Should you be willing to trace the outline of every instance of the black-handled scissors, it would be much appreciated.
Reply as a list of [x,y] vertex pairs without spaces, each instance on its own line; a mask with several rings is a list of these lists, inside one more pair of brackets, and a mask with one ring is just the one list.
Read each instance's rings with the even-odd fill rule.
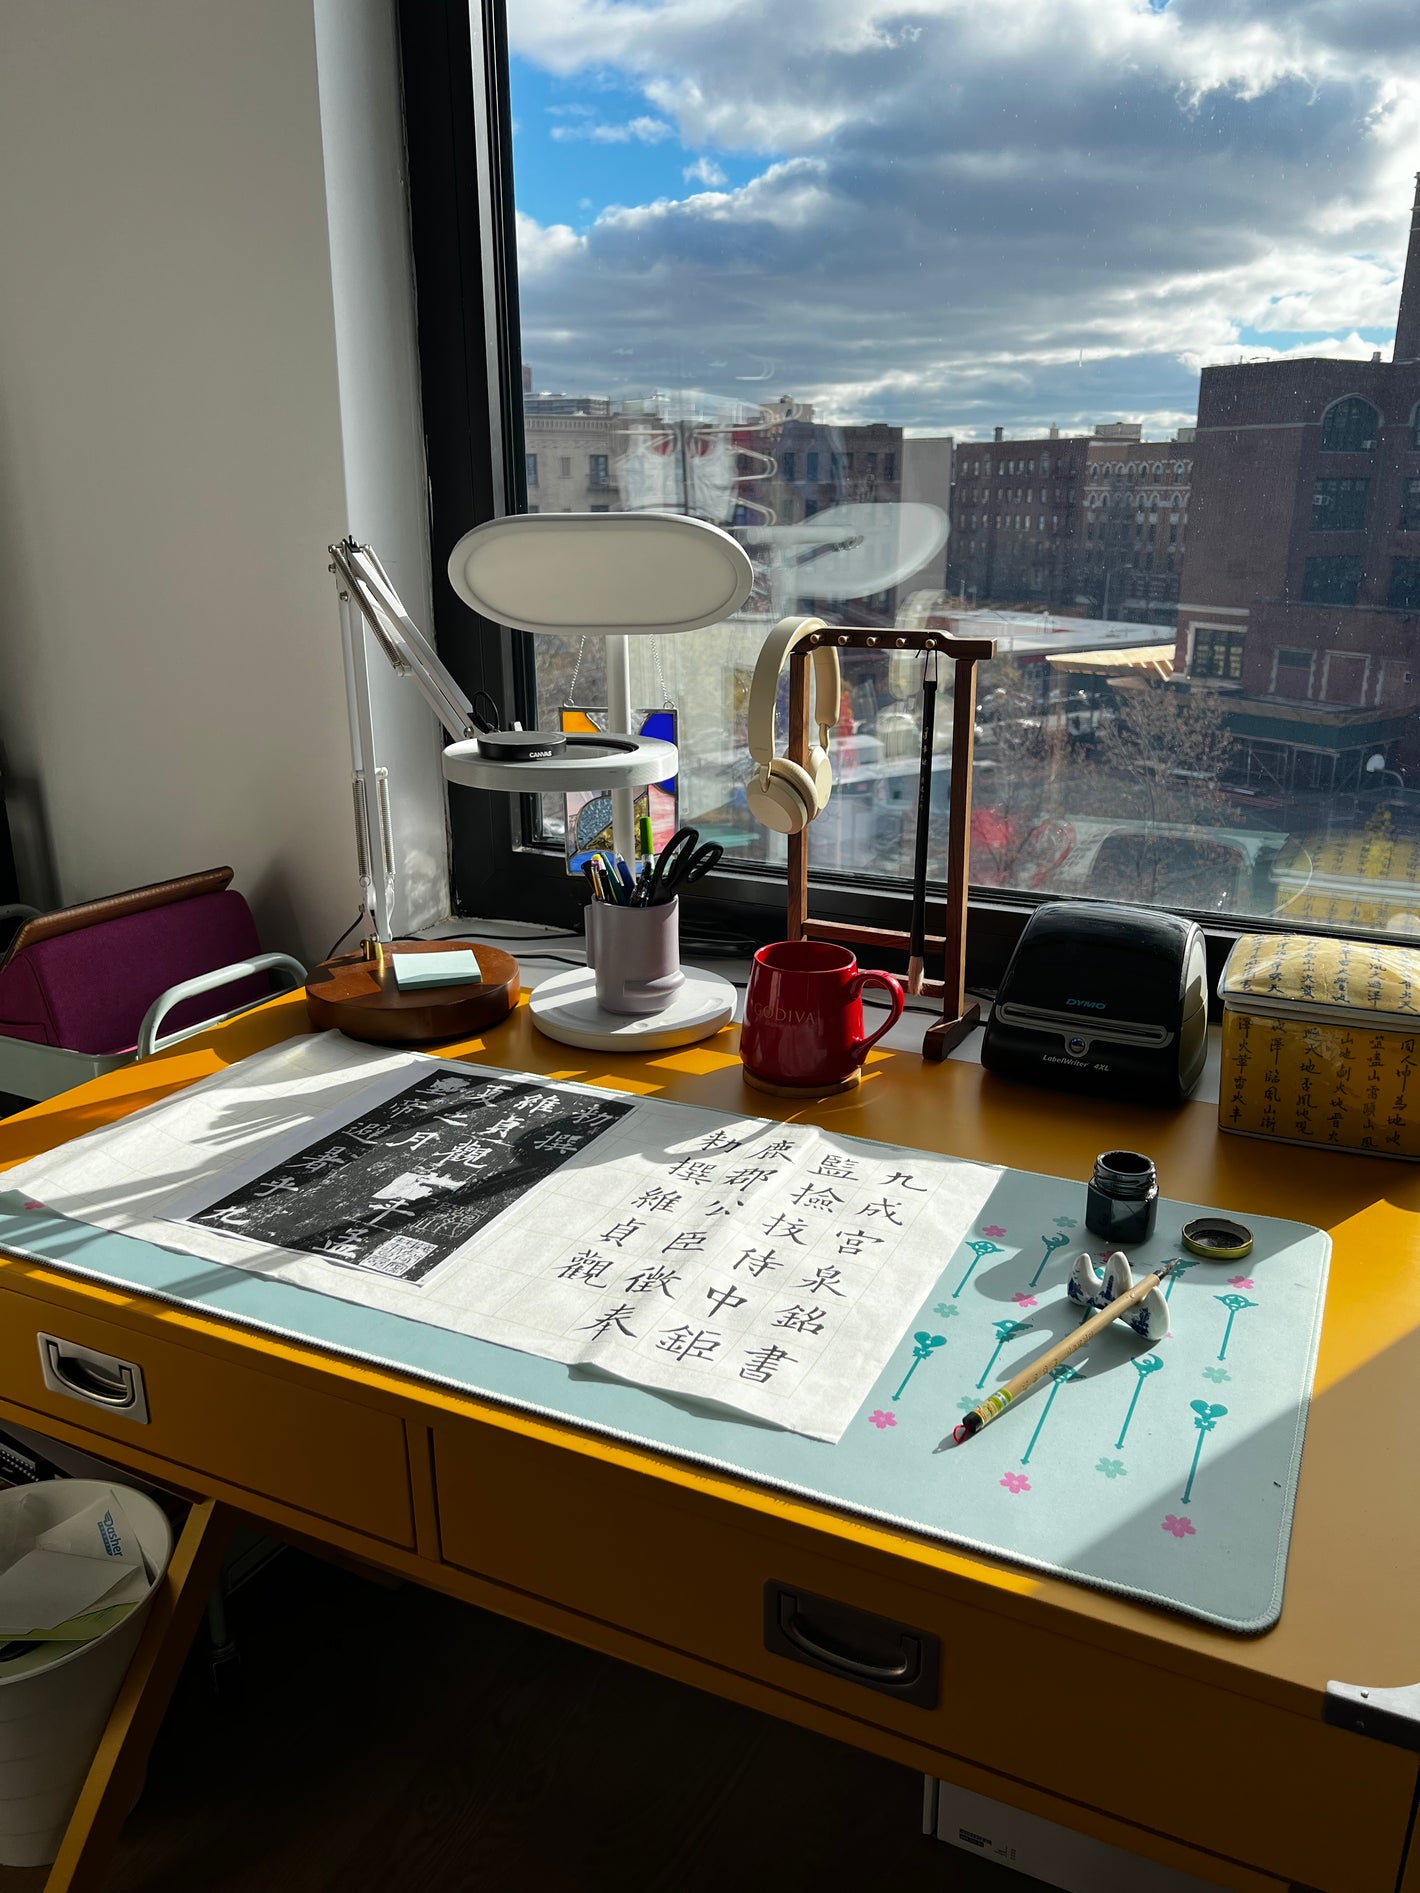
[[691,826],[676,831],[659,855],[646,882],[639,904],[654,905],[668,903],[681,888],[701,879],[720,861],[724,852],[722,845],[715,842],[699,845],[699,832]]

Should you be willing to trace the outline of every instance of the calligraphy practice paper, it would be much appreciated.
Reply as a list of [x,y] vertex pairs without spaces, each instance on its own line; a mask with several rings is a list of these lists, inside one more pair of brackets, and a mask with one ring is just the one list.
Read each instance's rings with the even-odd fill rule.
[[286,1042],[149,1109],[17,1168],[5,1180],[57,1212],[190,1254],[691,1399],[709,1401],[820,1439],[838,1439],[1002,1174],[993,1167],[788,1125],[410,1054],[376,1051],[328,1034]]

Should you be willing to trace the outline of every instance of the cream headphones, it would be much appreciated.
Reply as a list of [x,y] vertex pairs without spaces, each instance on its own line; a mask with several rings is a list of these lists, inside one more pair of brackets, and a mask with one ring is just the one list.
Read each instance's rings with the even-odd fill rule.
[[770,634],[760,652],[751,683],[747,723],[747,748],[757,770],[745,789],[748,809],[763,826],[782,834],[800,833],[826,806],[832,789],[832,770],[827,748],[830,730],[839,718],[841,675],[837,649],[828,643],[813,650],[813,720],[818,729],[818,740],[809,749],[807,768],[776,753],[774,735],[775,708],[780,676],[792,650],[804,637],[827,628],[818,617],[783,618]]

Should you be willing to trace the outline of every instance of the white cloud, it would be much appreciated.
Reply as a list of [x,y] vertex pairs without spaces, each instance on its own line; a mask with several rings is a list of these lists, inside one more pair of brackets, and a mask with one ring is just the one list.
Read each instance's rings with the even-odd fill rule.
[[543,226],[522,212],[516,212],[516,237],[520,280],[528,280],[561,264],[566,264],[585,251],[586,241],[568,226],[560,224]]
[[[683,384],[734,392],[768,358],[781,388],[840,416],[976,430],[1123,417],[1190,417],[1199,364],[1265,353],[1367,354],[1393,322],[1420,132],[1420,41],[1407,0],[1177,0],[1158,13],[1138,0],[797,0],[790,17],[743,0],[521,0],[509,23],[518,51],[552,71],[637,89],[690,150],[714,150],[684,167],[704,193],[604,210],[581,240],[555,226],[528,241],[539,267],[522,298],[526,354],[557,385],[618,393]],[[764,168],[747,185],[726,189],[720,158],[732,151],[761,154]]]
[[710,189],[716,189],[728,183],[727,175],[718,163],[707,155],[702,155],[683,169],[682,176],[688,182],[698,182]]
[[674,127],[663,119],[642,115],[623,123],[608,123],[578,116],[569,123],[559,123],[550,129],[550,138],[560,142],[583,140],[606,144],[622,144],[631,143],[656,144],[674,136]]

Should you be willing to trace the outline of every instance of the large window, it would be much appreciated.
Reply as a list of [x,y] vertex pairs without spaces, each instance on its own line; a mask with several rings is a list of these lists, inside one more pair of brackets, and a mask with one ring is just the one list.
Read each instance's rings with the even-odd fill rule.
[[1378,436],[1380,417],[1376,409],[1361,397],[1351,396],[1335,402],[1323,415],[1321,444],[1324,451],[1347,452],[1369,452],[1375,448]]
[[1351,531],[1364,529],[1369,481],[1364,478],[1319,478],[1314,484],[1311,525],[1313,531]]
[[1205,626],[1195,629],[1190,674],[1196,678],[1207,678],[1237,682],[1242,676],[1245,634],[1231,629]]
[[1412,477],[1405,480],[1402,492],[1401,514],[1399,523],[1402,530],[1420,530],[1420,477]]
[[[867,0],[848,31],[826,0],[758,13],[752,49],[732,0],[567,0],[565,7],[505,7],[508,95],[486,114],[507,137],[449,198],[452,229],[487,174],[517,239],[421,282],[421,320],[437,321],[451,286],[493,283],[516,249],[499,335],[449,350],[459,374],[498,354],[508,506],[688,511],[736,534],[755,565],[755,590],[732,622],[681,638],[633,641],[633,689],[640,705],[677,714],[679,812],[726,846],[726,868],[708,898],[772,900],[785,848],[746,808],[745,703],[757,652],[778,616],[806,611],[883,635],[878,648],[848,658],[833,733],[836,792],[809,835],[817,904],[900,915],[913,851],[922,729],[922,664],[890,643],[895,629],[929,624],[994,636],[999,655],[979,672],[971,861],[977,889],[1013,896],[1099,892],[1266,918],[1285,895],[1271,865],[1315,853],[1317,837],[1364,837],[1383,790],[1393,833],[1420,832],[1409,790],[1353,769],[1358,687],[1376,716],[1364,739],[1393,760],[1416,752],[1418,689],[1396,665],[1387,603],[1414,610],[1412,560],[1372,574],[1311,536],[1364,530],[1374,481],[1396,531],[1416,531],[1417,500],[1392,493],[1390,466],[1315,458],[1375,454],[1385,413],[1408,446],[1414,391],[1389,356],[1410,194],[1394,181],[1393,126],[1420,110],[1420,82],[1364,24],[1347,37],[1344,87],[1324,10],[1257,18],[1230,37],[1206,10],[1167,5],[1028,9],[1009,36],[983,30],[979,11],[935,0],[910,13]],[[599,640],[505,639],[507,678],[524,719],[596,711],[606,692]],[[513,810],[524,875],[551,889],[572,810],[549,798]],[[952,706],[939,700],[932,770],[935,863],[945,834]],[[477,413],[477,402],[440,397],[425,365],[426,415]],[[1337,282],[1369,283],[1364,315],[1336,295]],[[1025,205],[1022,176],[1059,181]]]
[[1361,557],[1350,555],[1318,555],[1306,558],[1302,588],[1302,601],[1310,603],[1351,606],[1355,604],[1362,571]]
[[1389,607],[1409,611],[1420,611],[1420,558],[1397,558],[1392,563],[1388,601]]

